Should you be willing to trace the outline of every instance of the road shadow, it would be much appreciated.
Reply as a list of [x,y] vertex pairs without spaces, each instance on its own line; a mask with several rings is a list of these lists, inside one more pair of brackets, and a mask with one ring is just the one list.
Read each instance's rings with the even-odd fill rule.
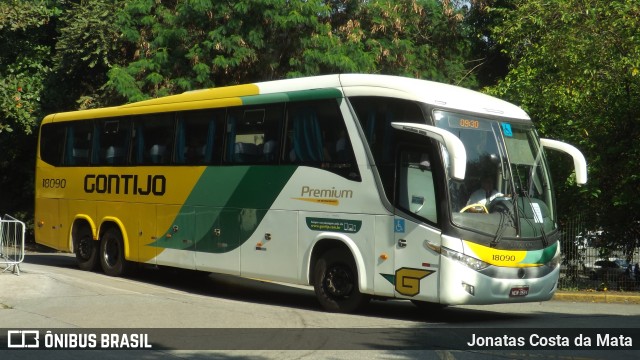
[[60,268],[71,268],[79,270],[75,256],[72,254],[54,252],[40,253],[26,253],[23,263],[29,264],[33,264],[46,266],[50,266]]
[[[324,312],[310,287],[302,288],[277,283],[222,274],[215,274],[171,268],[142,265],[125,278],[132,280],[199,295],[252,303],[301,309],[309,311]],[[486,310],[468,309],[454,306],[432,311],[425,311],[404,300],[373,300],[354,315],[397,320],[415,321],[432,324],[439,323],[475,326],[488,322],[520,322],[532,316],[527,314],[517,314]],[[56,253],[33,253],[26,256],[24,262],[38,265],[82,271],[77,266],[75,258],[72,254]],[[96,271],[96,276],[107,276]]]

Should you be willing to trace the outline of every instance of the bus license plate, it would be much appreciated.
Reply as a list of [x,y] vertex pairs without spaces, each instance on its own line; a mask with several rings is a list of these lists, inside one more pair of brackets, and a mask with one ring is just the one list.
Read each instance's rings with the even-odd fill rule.
[[509,297],[523,297],[528,295],[529,287],[527,286],[522,286],[520,287],[515,287],[511,288],[510,292]]

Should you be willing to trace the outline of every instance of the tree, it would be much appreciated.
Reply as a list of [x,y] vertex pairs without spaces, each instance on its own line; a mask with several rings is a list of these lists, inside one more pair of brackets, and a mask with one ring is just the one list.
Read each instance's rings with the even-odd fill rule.
[[104,91],[103,87],[107,80],[107,72],[112,66],[125,64],[126,52],[116,20],[117,16],[124,6],[124,0],[83,0],[75,3],[69,3],[65,11],[61,13],[56,26],[58,34],[55,44],[55,50],[52,57],[52,73],[47,80],[47,90],[44,96],[43,102],[49,112],[68,111],[110,105],[124,100]]
[[51,55],[55,37],[55,19],[60,14],[59,1],[22,1],[12,0],[0,2],[0,79],[0,155],[0,214],[9,213],[28,222],[32,221],[33,197],[33,172],[35,160],[35,136],[34,131],[42,115],[41,97],[45,90],[44,83],[51,71]]
[[40,116],[40,97],[44,88],[43,83],[51,69],[50,57],[51,53],[53,26],[51,19],[59,13],[59,9],[52,3],[45,1],[26,2],[14,0],[0,3],[0,46],[3,50],[0,54],[0,135],[17,130],[27,134],[31,133]]
[[291,59],[303,51],[303,41],[313,35],[329,31],[319,19],[327,14],[328,8],[320,2],[308,2],[268,0],[251,1],[217,2],[206,0],[191,0],[183,2],[136,0],[128,2],[119,19],[123,34],[132,51],[130,62],[125,66],[114,67],[110,70],[108,86],[126,97],[129,101],[133,101],[200,88],[285,77],[291,66]]
[[[508,75],[489,91],[494,94],[521,104],[538,123],[540,131],[544,136],[562,139],[575,144],[585,152],[589,165],[590,183],[578,191],[569,182],[560,186],[561,197],[572,199],[569,203],[561,204],[565,212],[585,211],[589,223],[602,225],[612,246],[630,244],[633,248],[640,237],[640,198],[636,195],[640,189],[640,173],[636,170],[640,157],[640,88],[640,25],[637,20],[640,15],[640,3],[633,1],[560,0],[551,2],[536,0],[516,1],[514,10],[497,9],[504,22],[492,28],[492,33],[511,60]],[[564,179],[569,173],[565,170],[558,169]]]
[[363,53],[369,66],[365,71],[375,72],[421,78],[471,87],[475,87],[475,75],[470,73],[467,64],[470,49],[466,29],[463,25],[464,10],[451,1],[415,0],[392,1],[371,1],[362,3],[356,15],[335,30],[343,40],[343,47],[355,48],[355,53]]
[[133,0],[128,2],[118,21],[130,49],[131,61],[125,66],[116,66],[110,70],[108,87],[131,101],[171,94],[193,89],[298,76],[342,72],[368,72],[406,75],[473,86],[474,76],[469,76],[465,63],[468,45],[461,27],[462,13],[447,1],[426,0],[376,1],[335,0],[323,2],[316,1],[246,0],[231,2],[214,2],[209,0],[167,1]]
[[[491,31],[493,27],[499,24],[503,21],[503,13],[514,10],[514,2],[510,0],[472,0],[463,6],[469,6],[464,22],[465,25],[468,29],[468,37],[471,44],[471,52],[472,54],[470,59],[473,71],[481,88],[495,85],[498,81],[506,76],[508,70],[509,58],[496,38]],[[495,11],[501,9],[503,11]]]

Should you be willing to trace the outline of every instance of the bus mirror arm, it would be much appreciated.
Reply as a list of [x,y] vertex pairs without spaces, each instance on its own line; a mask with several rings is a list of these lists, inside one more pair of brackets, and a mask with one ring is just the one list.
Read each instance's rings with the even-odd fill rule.
[[542,147],[555,150],[564,152],[570,155],[573,159],[576,176],[576,181],[578,185],[582,185],[586,184],[587,180],[587,167],[585,158],[583,154],[574,146],[560,141],[542,138],[540,140]]
[[429,137],[436,140],[444,145],[449,155],[449,159],[451,167],[451,171],[450,176],[459,180],[464,180],[466,168],[467,157],[465,147],[461,140],[449,131],[432,126],[424,124],[408,123],[394,122],[390,124],[396,129],[409,132]]

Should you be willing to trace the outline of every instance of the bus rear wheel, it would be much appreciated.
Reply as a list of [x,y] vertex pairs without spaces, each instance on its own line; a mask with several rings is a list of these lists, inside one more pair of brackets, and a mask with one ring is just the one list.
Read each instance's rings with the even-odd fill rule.
[[103,233],[100,244],[100,263],[105,274],[109,276],[122,276],[126,274],[130,263],[125,259],[124,252],[124,246],[121,233],[116,227],[111,227]]
[[317,298],[325,310],[333,312],[353,312],[368,302],[370,298],[368,295],[360,293],[358,286],[358,278],[357,270],[353,258],[343,250],[339,249],[333,249],[326,252],[316,263],[314,274],[314,288]]
[[83,270],[90,271],[96,270],[98,267],[98,249],[97,242],[93,240],[93,236],[91,230],[84,226],[78,230],[75,245],[75,253],[79,268]]

